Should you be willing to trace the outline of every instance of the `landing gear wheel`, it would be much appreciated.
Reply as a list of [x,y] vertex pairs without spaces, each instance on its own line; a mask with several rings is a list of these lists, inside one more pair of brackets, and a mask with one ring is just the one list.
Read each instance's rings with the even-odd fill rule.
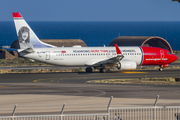
[[160,67],[159,70],[160,71],[164,70]]
[[106,71],[106,69],[104,68],[100,68],[100,73],[105,73]]
[[92,73],[92,67],[87,67],[86,70],[87,73]]

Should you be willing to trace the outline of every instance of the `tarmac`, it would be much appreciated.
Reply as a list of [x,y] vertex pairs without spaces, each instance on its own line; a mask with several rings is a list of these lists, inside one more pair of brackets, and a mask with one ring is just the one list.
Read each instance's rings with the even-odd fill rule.
[[166,69],[161,72],[157,70],[142,70],[124,71],[119,71],[104,73],[95,72],[91,73],[81,72],[66,72],[48,73],[22,73],[13,74],[15,73],[9,74],[0,74],[0,83],[30,83],[34,82],[47,83],[62,83],[71,84],[71,83],[75,84],[79,84],[79,83],[83,84],[90,80],[95,80],[114,79],[118,79],[131,78],[143,78],[148,77],[146,78],[159,77],[180,77],[180,69]]
[[96,73],[98,72],[90,73],[48,73],[14,74],[0,74],[0,116],[8,116],[12,114],[15,104],[17,104],[15,115],[35,115],[60,114],[63,104],[66,103],[64,114],[69,114],[100,113],[106,113],[108,104],[111,96],[114,96],[110,107],[132,107],[153,106],[157,95],[161,96],[157,104],[159,106],[180,106],[180,89],[179,85],[146,85],[134,84],[130,85],[126,84],[90,84],[86,81],[93,80],[101,79],[118,78],[131,78],[154,77],[180,77],[180,69],[173,69],[171,70],[165,70],[161,72],[154,70],[146,70],[126,71],[103,73]]

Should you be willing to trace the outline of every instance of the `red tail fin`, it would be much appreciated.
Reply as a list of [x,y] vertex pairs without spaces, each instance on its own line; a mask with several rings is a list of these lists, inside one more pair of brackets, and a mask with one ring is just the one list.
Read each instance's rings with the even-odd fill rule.
[[17,12],[13,12],[13,14],[12,12],[13,18],[22,18],[21,14]]

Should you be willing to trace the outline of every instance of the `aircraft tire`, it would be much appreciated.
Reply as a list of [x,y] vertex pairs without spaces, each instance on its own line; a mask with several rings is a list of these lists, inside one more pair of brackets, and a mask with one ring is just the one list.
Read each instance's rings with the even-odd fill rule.
[[87,67],[86,70],[87,73],[92,73],[92,68],[91,67]]
[[106,69],[105,68],[101,68],[100,71],[100,73],[105,73],[106,71]]
[[160,71],[164,70],[160,67],[159,70]]

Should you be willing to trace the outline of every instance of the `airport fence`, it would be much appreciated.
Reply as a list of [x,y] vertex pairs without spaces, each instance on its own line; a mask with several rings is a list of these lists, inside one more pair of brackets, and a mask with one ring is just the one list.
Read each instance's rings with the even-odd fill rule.
[[109,114],[110,118],[108,119],[113,120],[180,120],[180,106],[153,106],[151,107],[120,107],[116,107],[110,108],[110,112]]
[[8,116],[0,117],[0,120],[106,120],[108,119],[108,115],[107,113],[105,114],[80,114],[64,115],[41,115],[25,116]]
[[107,109],[107,113],[95,114],[66,114],[68,115],[63,114],[65,103],[63,106],[60,114],[58,115],[39,115],[21,116],[15,116],[16,106],[15,106],[13,111],[12,116],[2,116],[1,115],[0,120],[180,120],[180,106],[156,106],[159,96],[157,96],[154,106],[144,107],[110,107],[111,102],[113,97],[112,96],[110,100]]

